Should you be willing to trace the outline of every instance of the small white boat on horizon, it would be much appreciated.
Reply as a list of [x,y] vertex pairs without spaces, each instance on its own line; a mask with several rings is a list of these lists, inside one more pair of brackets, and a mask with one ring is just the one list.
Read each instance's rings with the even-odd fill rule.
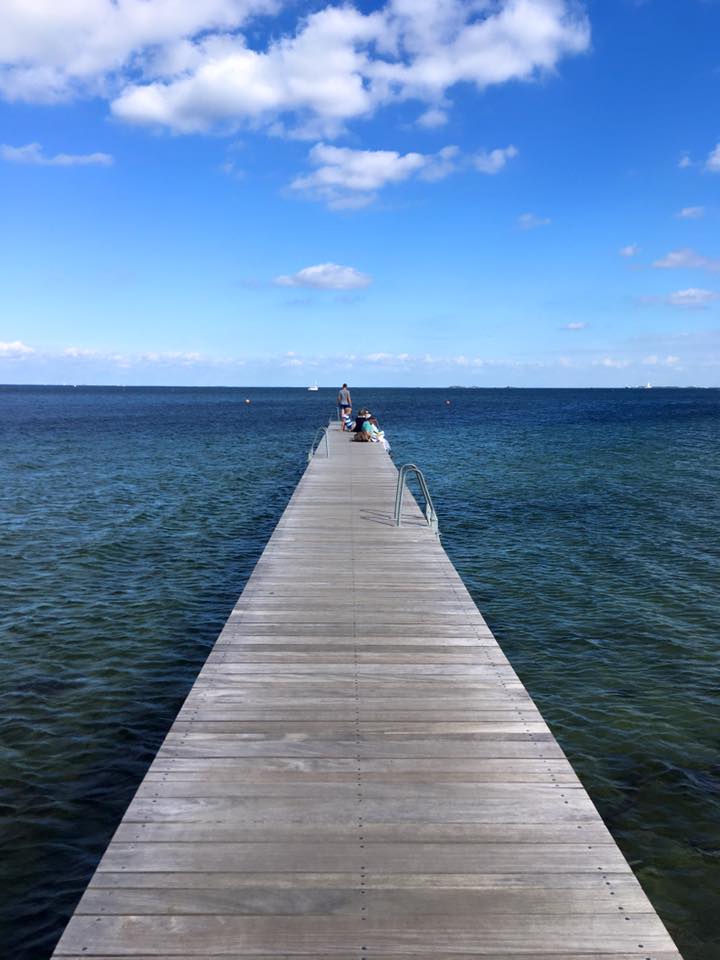
[[318,384],[314,382],[314,384],[308,387],[307,390],[311,392],[315,392],[319,390]]

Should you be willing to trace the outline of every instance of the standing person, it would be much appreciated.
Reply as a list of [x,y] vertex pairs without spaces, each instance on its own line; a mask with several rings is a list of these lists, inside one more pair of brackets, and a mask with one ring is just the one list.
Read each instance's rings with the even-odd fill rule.
[[338,394],[337,400],[338,412],[342,430],[345,431],[345,416],[350,416],[352,411],[352,404],[351,395],[346,382],[343,384]]

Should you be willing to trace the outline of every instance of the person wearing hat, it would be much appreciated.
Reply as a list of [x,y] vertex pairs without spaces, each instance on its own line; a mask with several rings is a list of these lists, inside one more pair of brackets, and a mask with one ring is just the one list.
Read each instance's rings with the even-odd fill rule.
[[363,425],[371,416],[370,412],[367,409],[361,408],[356,417],[355,424],[352,430],[353,433],[358,433],[362,431]]

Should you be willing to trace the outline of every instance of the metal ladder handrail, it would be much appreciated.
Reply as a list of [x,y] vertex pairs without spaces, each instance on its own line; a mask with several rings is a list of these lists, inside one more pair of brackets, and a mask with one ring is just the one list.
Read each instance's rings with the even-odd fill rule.
[[[324,436],[325,444],[325,454],[326,458],[329,458],[329,452],[328,427],[319,427],[316,431],[308,453],[308,462],[310,462],[319,448],[320,443]],[[318,444],[316,449],[316,443]]]
[[412,463],[401,466],[399,470],[396,492],[394,520],[397,527],[402,526],[402,509],[406,479],[409,473],[414,473],[418,480],[425,503],[424,515],[428,525],[438,537],[440,536],[438,519],[423,472],[419,467]]

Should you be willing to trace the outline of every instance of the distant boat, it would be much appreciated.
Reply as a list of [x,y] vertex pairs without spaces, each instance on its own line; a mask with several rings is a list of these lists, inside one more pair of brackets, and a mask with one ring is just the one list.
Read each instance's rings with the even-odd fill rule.
[[644,389],[652,389],[652,386],[650,382],[649,381],[645,384]]
[[314,382],[314,384],[308,387],[308,391],[313,392],[315,392],[319,390],[318,384]]

